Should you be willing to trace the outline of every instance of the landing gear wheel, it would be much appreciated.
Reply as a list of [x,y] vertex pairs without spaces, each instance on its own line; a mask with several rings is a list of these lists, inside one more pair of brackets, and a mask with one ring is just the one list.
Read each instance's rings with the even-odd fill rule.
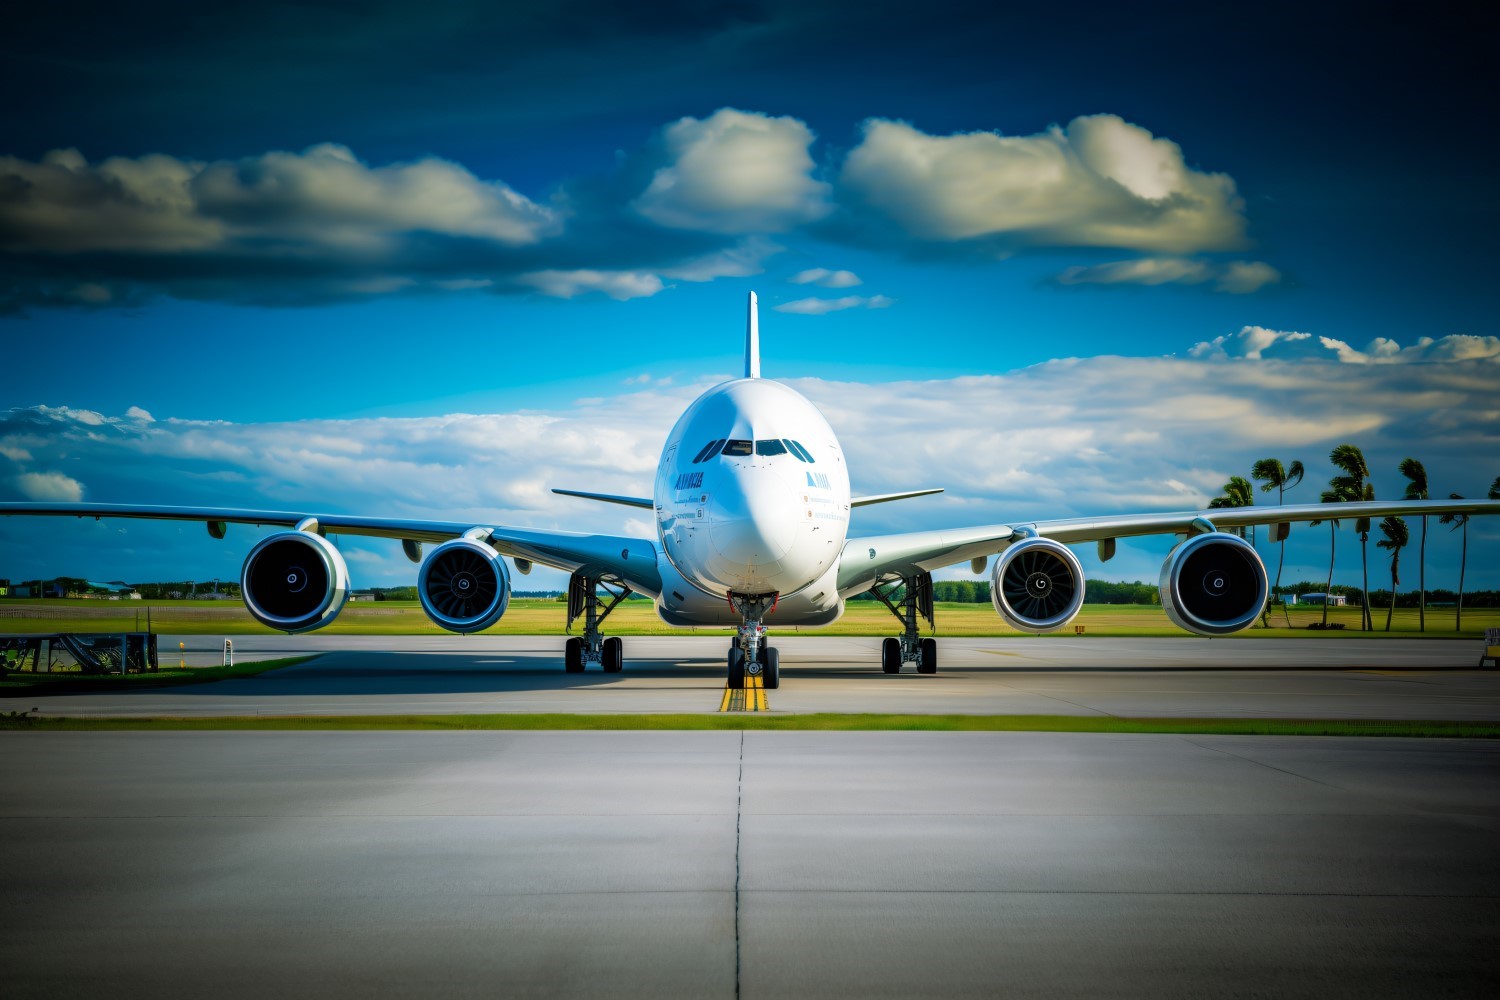
[[882,643],[881,656],[882,670],[888,674],[896,674],[900,672],[901,662],[901,653],[899,640],[895,638],[885,638]]
[[744,662],[744,652],[736,647],[730,650],[728,657],[727,686],[732,689],[743,689],[745,685]]
[[583,640],[578,637],[572,637],[565,642],[565,671],[569,673],[578,673],[584,671],[583,652]]
[[762,647],[763,666],[762,677],[762,684],[765,689],[779,689],[779,650],[773,647]]
[[935,674],[937,670],[937,649],[936,640],[930,637],[920,640],[920,658],[918,668],[918,673],[927,674]]
[[623,668],[623,647],[622,640],[618,637],[609,637],[604,640],[602,648],[602,667],[605,673],[621,672]]

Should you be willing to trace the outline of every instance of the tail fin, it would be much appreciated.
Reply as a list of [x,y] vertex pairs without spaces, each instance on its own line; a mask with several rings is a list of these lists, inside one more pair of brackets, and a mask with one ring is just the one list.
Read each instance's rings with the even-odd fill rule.
[[758,323],[757,300],[756,294],[752,290],[748,297],[748,310],[746,339],[745,378],[760,378],[760,365]]

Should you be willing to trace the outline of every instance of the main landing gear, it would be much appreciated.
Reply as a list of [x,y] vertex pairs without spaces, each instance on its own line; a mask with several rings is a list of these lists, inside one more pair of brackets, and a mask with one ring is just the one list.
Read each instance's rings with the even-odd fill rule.
[[[620,672],[623,668],[623,645],[619,637],[603,637],[599,626],[616,607],[633,592],[622,583],[616,584],[618,591],[601,579],[574,573],[569,580],[567,629],[571,630],[574,621],[581,615],[585,617],[584,635],[569,638],[565,645],[565,670],[570,673],[582,672],[589,662],[598,662],[606,673]],[[600,589],[609,599],[607,605],[600,596]]]
[[762,623],[764,617],[774,610],[778,595],[741,595],[731,594],[728,599],[735,611],[742,616],[743,622],[738,628],[738,635],[729,648],[727,663],[727,684],[729,688],[743,689],[746,676],[760,676],[763,689],[779,689],[779,650],[766,644],[766,628]]
[[935,626],[931,574],[924,572],[918,575],[877,582],[870,592],[887,607],[903,625],[902,636],[883,639],[881,659],[883,672],[890,674],[899,673],[904,662],[915,662],[918,674],[933,674],[937,673],[937,646],[934,638],[920,636],[917,619],[918,613],[928,621],[930,628]]

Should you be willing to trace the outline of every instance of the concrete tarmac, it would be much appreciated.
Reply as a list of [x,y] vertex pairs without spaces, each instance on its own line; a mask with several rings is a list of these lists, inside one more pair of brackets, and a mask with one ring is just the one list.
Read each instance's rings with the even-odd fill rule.
[[22,733],[0,733],[0,825],[9,861],[0,877],[0,959],[7,998],[79,995],[174,997],[638,996],[647,997],[897,996],[1118,997],[1492,997],[1500,994],[1500,746],[1482,741],[899,732],[242,732]]
[[[1482,644],[1473,640],[1234,638],[941,638],[939,674],[884,675],[878,668],[878,638],[776,636],[782,657],[783,687],[768,694],[771,711],[782,712],[858,712],[1467,720],[1500,720],[1500,671],[1475,669]],[[715,712],[722,697],[727,636],[626,637],[624,673],[568,675],[561,668],[562,637],[514,636],[312,636],[239,636],[235,653],[242,658],[273,658],[319,652],[317,660],[246,679],[167,689],[24,697],[25,707],[56,715],[295,715],[532,712],[601,713]],[[217,654],[215,639],[183,637],[199,655]]]

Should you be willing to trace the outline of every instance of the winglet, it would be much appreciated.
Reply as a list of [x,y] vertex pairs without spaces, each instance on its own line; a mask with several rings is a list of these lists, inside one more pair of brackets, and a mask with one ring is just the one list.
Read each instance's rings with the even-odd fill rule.
[[746,342],[745,371],[745,378],[760,378],[760,368],[757,299],[755,292],[751,291],[748,297],[748,308]]

